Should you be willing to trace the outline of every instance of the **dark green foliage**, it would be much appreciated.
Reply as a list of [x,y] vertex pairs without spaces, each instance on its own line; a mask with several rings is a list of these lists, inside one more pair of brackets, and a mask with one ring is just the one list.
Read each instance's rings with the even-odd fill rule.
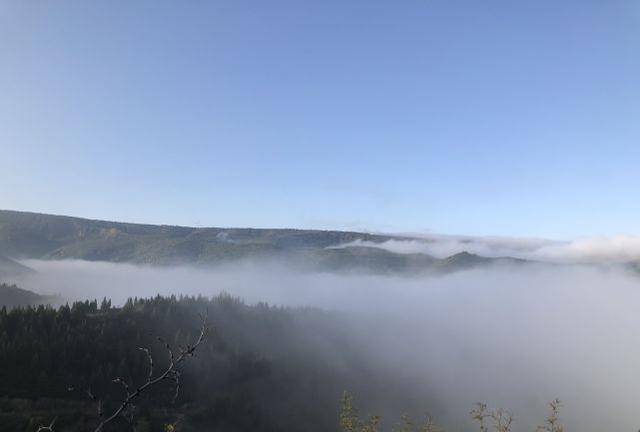
[[181,392],[175,404],[171,401],[174,390],[168,382],[143,398],[139,406],[138,418],[160,428],[163,421],[179,419],[183,430],[328,431],[336,428],[336,401],[345,385],[358,386],[356,381],[367,382],[366,361],[356,355],[339,316],[312,309],[287,309],[264,305],[248,306],[226,294],[210,300],[190,297],[176,298],[131,299],[121,308],[111,308],[108,300],[80,302],[55,309],[43,306],[0,310],[0,392],[6,398],[0,401],[0,431],[26,430],[29,426],[59,416],[60,431],[74,432],[91,423],[95,415],[95,408],[83,395],[86,388],[105,398],[107,409],[121,397],[121,388],[111,381],[120,376],[132,385],[143,382],[147,373],[147,358],[136,347],[151,347],[158,371],[166,363],[167,355],[155,338],[160,335],[173,345],[184,344],[196,336],[199,326],[198,313],[208,310],[209,322],[213,330],[206,343],[198,349],[197,357],[185,365]]

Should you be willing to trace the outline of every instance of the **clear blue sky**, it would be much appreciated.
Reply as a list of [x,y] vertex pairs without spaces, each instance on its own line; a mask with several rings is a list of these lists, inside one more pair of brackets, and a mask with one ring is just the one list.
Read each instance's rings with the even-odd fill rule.
[[640,2],[621,0],[561,0],[282,1],[14,1],[0,3],[0,207],[119,220],[194,225],[327,228],[539,236],[561,238],[612,233],[640,233]]

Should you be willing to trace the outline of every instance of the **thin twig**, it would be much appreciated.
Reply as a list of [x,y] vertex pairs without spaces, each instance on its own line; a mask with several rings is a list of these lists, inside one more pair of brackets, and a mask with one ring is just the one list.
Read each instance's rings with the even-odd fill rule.
[[44,426],[44,425],[39,426],[36,432],[53,432],[54,429],[53,428],[57,419],[57,417],[55,417],[48,426]]
[[[154,368],[153,358],[149,349],[142,347],[137,348],[146,354],[149,364],[149,368],[146,382],[132,391],[129,386],[123,378],[117,378],[112,381],[122,386],[126,395],[116,410],[107,417],[102,420],[94,430],[94,432],[101,432],[106,425],[119,417],[124,418],[130,426],[132,431],[136,431],[134,415],[135,413],[135,407],[133,403],[140,395],[151,387],[165,380],[172,380],[175,384],[175,390],[173,398],[173,403],[177,399],[180,388],[180,377],[181,373],[178,367],[188,358],[194,356],[197,349],[204,341],[208,335],[209,329],[207,325],[207,320],[208,314],[202,315],[198,314],[201,320],[201,325],[199,334],[196,340],[192,345],[188,344],[185,347],[179,346],[177,357],[171,346],[160,337],[157,338],[167,349],[169,356],[169,364],[160,375],[154,378],[153,374]],[[97,400],[89,388],[84,391],[91,401],[97,401],[98,409],[98,417],[103,418],[103,407],[102,400]],[[54,427],[57,417],[47,426],[42,425],[35,432],[54,432]],[[68,391],[74,391],[74,387],[69,387]]]
[[147,349],[143,349],[150,360],[150,371],[146,382],[131,392],[125,382],[119,378],[113,381],[122,384],[127,394],[125,398],[116,410],[109,416],[102,421],[93,432],[101,432],[106,424],[111,422],[123,414],[126,409],[131,406],[133,401],[137,399],[140,395],[152,386],[168,379],[176,382],[176,392],[174,398],[176,398],[179,390],[179,373],[178,366],[189,357],[193,356],[196,350],[205,340],[208,333],[207,320],[207,316],[200,316],[202,323],[199,335],[194,344],[179,348],[179,354],[176,356],[170,345],[160,338],[158,338],[165,346],[169,355],[169,365],[161,374],[154,378],[152,374],[153,362],[150,354]]

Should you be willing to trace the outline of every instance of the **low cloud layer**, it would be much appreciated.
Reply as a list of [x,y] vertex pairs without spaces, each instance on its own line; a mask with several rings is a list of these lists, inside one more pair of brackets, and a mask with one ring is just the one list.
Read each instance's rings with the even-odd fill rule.
[[535,266],[515,269],[506,267],[462,272],[440,277],[404,278],[322,274],[304,274],[288,271],[284,265],[241,264],[215,270],[137,267],[130,265],[71,261],[61,262],[27,261],[38,273],[23,282],[26,288],[49,294],[60,293],[70,298],[110,297],[120,304],[129,296],[148,296],[156,294],[198,294],[213,295],[225,291],[243,298],[250,303],[261,301],[291,306],[314,306],[343,312],[352,319],[350,331],[355,332],[360,340],[357,348],[369,351],[378,376],[415,384],[406,394],[424,396],[406,401],[411,407],[423,401],[438,399],[437,407],[425,406],[455,430],[464,430],[468,426],[467,413],[474,402],[481,401],[511,409],[518,421],[518,430],[532,430],[545,414],[547,401],[555,397],[563,398],[566,407],[562,415],[571,429],[586,432],[608,430],[614,425],[616,430],[638,430],[640,418],[637,414],[637,400],[640,395],[640,349],[639,330],[640,280],[614,270],[604,271],[580,266],[566,267]]
[[435,235],[417,239],[395,239],[380,243],[360,240],[342,245],[340,247],[353,246],[375,247],[398,253],[423,253],[442,258],[464,251],[488,257],[503,257],[507,256],[549,262],[580,263],[619,263],[640,260],[640,236],[630,235],[622,235],[606,237],[594,237],[579,239],[572,241],[558,241],[530,238],[442,236]]
[[611,237],[598,237],[586,238],[560,244],[546,245],[535,251],[534,256],[553,261],[580,262],[594,263],[599,262],[624,262],[640,260],[640,236],[630,235],[619,235]]
[[440,258],[447,257],[464,251],[484,256],[492,257],[515,256],[519,257],[531,255],[541,248],[560,244],[551,240],[539,239],[500,237],[471,237],[434,235],[429,237],[419,238],[394,239],[383,242],[364,241],[359,240],[341,245],[340,247],[354,246],[375,247],[402,254],[417,253],[428,254]]

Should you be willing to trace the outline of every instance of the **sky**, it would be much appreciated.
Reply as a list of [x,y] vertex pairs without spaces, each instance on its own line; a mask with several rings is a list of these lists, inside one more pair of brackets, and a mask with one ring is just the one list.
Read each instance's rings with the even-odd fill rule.
[[388,1],[302,0],[242,1],[15,1],[0,1],[0,208],[126,221],[204,226],[287,227],[545,237],[567,239],[590,236],[640,233],[640,2],[631,0],[501,1],[454,0]]

